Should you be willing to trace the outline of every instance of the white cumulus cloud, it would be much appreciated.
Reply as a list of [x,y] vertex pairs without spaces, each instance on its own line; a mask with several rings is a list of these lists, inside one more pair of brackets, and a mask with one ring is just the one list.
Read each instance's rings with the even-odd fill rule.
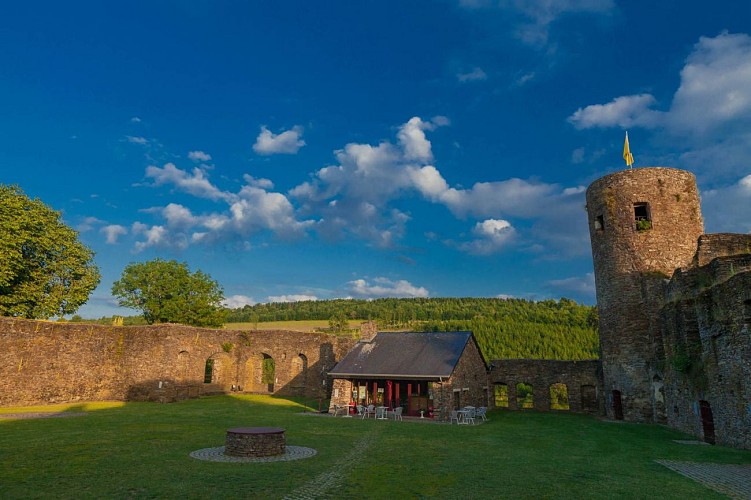
[[290,295],[270,296],[267,297],[267,302],[280,303],[288,303],[306,301],[317,301],[318,299],[315,295],[299,294],[288,294]]
[[289,130],[284,131],[278,134],[271,132],[266,126],[262,126],[261,131],[257,137],[253,149],[256,153],[261,155],[284,154],[296,154],[301,147],[305,146],[305,142],[301,138],[303,131],[302,126],[296,126]]
[[393,297],[400,298],[429,297],[429,293],[426,288],[416,286],[405,280],[401,280],[393,281],[387,278],[379,277],[374,279],[372,283],[363,279],[359,279],[348,282],[348,290],[353,296],[361,298]]
[[126,227],[119,225],[108,225],[101,228],[100,232],[105,235],[107,245],[108,244],[116,244],[119,237],[129,233]]
[[211,160],[212,158],[210,155],[202,151],[192,151],[188,153],[189,160],[190,159],[196,162],[207,162]]
[[516,232],[512,225],[507,220],[488,219],[476,224],[472,231],[473,235],[477,238],[472,241],[464,243],[459,246],[461,250],[472,254],[481,255],[488,255],[496,253],[507,247],[514,239]]
[[252,306],[258,303],[251,297],[240,295],[233,295],[229,297],[226,297],[222,304],[225,308],[234,309],[242,308],[247,305]]
[[675,134],[704,135],[713,131],[724,132],[735,125],[745,131],[751,122],[751,37],[745,34],[734,34],[722,33],[715,38],[701,37],[688,57],[680,75],[680,84],[673,97],[669,110],[663,111],[652,109],[657,103],[655,97],[649,94],[641,94],[616,97],[610,103],[589,105],[576,111],[567,119],[579,129],[599,127],[637,127],[652,128],[661,127]]

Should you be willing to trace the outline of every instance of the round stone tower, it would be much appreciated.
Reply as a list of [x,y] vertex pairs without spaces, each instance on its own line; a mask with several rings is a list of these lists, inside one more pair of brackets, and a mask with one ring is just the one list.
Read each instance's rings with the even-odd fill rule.
[[612,418],[643,422],[665,422],[665,409],[662,388],[662,365],[664,357],[658,317],[665,279],[670,278],[675,270],[690,265],[697,248],[697,241],[703,230],[699,196],[694,175],[686,171],[670,168],[651,167],[619,171],[596,180],[587,189],[587,208],[594,265],[602,364],[607,413]]

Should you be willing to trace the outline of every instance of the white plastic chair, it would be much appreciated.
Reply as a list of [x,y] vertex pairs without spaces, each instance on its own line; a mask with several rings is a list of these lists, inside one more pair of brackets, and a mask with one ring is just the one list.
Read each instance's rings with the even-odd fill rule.
[[487,419],[486,415],[487,409],[486,407],[479,407],[476,412],[476,416],[484,421],[488,420]]
[[475,422],[474,420],[476,415],[476,411],[474,408],[470,408],[464,415],[464,420],[466,424],[474,424]]
[[456,410],[452,410],[450,416],[450,424],[453,423],[453,422],[455,419],[458,425],[460,423],[459,418],[459,412]]
[[369,404],[365,409],[363,414],[361,418],[368,418],[370,414],[374,414],[375,412],[375,408],[373,404]]
[[392,413],[394,417],[394,420],[403,420],[402,415],[403,408],[401,407],[397,407]]

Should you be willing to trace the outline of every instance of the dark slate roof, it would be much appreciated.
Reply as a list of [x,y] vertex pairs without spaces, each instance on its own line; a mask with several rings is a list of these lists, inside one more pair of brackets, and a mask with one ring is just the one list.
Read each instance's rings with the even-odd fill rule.
[[336,378],[391,378],[414,379],[434,379],[449,377],[452,373],[472,335],[470,332],[379,332],[372,341],[357,343],[328,374]]

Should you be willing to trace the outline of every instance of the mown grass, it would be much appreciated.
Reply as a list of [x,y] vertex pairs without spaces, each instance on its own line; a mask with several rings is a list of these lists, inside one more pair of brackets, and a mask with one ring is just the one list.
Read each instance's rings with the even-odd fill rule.
[[[263,396],[217,396],[171,404],[150,403],[58,405],[54,410],[83,412],[87,415],[67,418],[0,420],[0,498],[281,498],[306,485],[320,484],[324,475],[339,470],[342,476],[324,496],[328,498],[421,498],[722,498],[706,488],[655,463],[655,459],[751,464],[751,452],[719,447],[681,445],[672,441],[686,436],[660,426],[604,422],[589,416],[559,413],[491,411],[488,423],[472,426],[336,418],[304,413],[300,402]],[[190,451],[223,445],[226,429],[239,426],[279,426],[286,429],[287,444],[315,448],[319,453],[313,458],[290,462],[250,464],[204,462],[188,457]],[[39,407],[29,409],[7,408],[2,412],[39,411]]]

